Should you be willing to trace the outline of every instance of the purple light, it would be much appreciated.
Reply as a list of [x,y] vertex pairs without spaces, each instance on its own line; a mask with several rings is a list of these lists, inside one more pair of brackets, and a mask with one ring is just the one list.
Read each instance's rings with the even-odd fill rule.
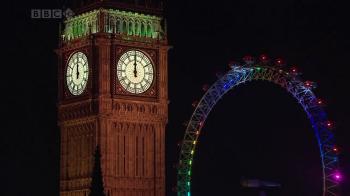
[[337,181],[341,181],[342,180],[342,176],[340,172],[336,172],[334,175],[334,179]]

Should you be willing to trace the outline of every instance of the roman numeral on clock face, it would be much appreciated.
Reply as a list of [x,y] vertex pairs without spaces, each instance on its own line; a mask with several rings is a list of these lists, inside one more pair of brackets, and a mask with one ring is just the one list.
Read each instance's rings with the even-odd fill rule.
[[152,84],[153,80],[154,68],[152,61],[148,54],[140,50],[130,50],[123,53],[116,63],[117,65],[116,70],[117,72],[116,77],[117,75],[117,80],[125,90],[131,93],[136,94],[145,93],[143,92],[147,91]]
[[78,95],[82,94],[86,87],[88,79],[89,66],[87,57],[84,53],[80,52],[76,52],[72,54],[67,63],[66,81],[68,89],[72,95]]

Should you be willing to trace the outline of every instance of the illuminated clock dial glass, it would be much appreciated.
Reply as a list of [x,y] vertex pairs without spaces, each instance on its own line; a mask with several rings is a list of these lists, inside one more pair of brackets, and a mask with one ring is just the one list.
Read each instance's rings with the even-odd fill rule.
[[89,71],[87,56],[83,53],[81,52],[77,52],[73,54],[72,54],[68,61],[66,75],[66,80],[68,88],[71,94],[75,95],[79,95],[83,93],[83,92],[86,87],[88,79]]
[[139,94],[144,92],[148,90],[153,82],[154,74],[154,67],[149,57],[144,53],[140,51],[136,50],[131,50],[124,53],[120,58],[117,63],[117,77],[122,87],[129,92],[135,94]]

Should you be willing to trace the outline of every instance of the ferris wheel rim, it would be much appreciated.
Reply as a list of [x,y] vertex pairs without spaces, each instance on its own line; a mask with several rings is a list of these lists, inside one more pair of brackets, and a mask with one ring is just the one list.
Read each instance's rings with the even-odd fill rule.
[[303,82],[297,75],[284,70],[282,67],[275,67],[264,65],[251,64],[242,66],[231,66],[232,69],[218,79],[205,93],[197,104],[195,109],[187,125],[183,140],[181,147],[177,178],[177,191],[179,196],[190,196],[191,192],[191,176],[192,162],[199,136],[202,128],[209,114],[218,101],[228,92],[237,86],[248,81],[259,80],[263,80],[272,82],[281,86],[296,99],[303,108],[309,119],[316,136],[320,153],[322,168],[323,196],[337,196],[337,191],[339,182],[334,179],[334,174],[338,169],[338,159],[337,154],[331,150],[335,146],[334,135],[329,127],[324,124],[328,119],[323,107],[317,104],[318,100],[313,92],[309,81]]

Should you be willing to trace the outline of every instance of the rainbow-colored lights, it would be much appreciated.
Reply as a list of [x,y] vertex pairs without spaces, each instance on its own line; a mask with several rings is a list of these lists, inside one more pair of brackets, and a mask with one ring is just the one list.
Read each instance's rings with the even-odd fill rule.
[[258,64],[255,64],[255,58],[247,54],[243,59],[242,65],[239,63],[229,63],[231,69],[224,75],[220,76],[218,80],[210,87],[207,85],[202,88],[205,92],[204,96],[200,100],[193,102],[194,112],[187,126],[183,142],[182,142],[178,172],[178,181],[177,186],[178,196],[189,196],[191,193],[191,174],[193,159],[200,132],[208,115],[216,104],[225,94],[236,86],[249,81],[256,80],[266,80],[277,84],[285,88],[300,104],[304,109],[307,114],[315,133],[320,151],[323,174],[323,196],[337,196],[338,183],[344,178],[342,174],[338,169],[338,161],[339,147],[335,145],[334,132],[334,123],[328,119],[324,109],[325,104],[323,100],[316,97],[312,90],[316,87],[316,83],[309,81],[301,81],[298,70],[295,66],[287,66],[282,58],[277,58],[274,62],[270,62],[267,55],[260,55]]

